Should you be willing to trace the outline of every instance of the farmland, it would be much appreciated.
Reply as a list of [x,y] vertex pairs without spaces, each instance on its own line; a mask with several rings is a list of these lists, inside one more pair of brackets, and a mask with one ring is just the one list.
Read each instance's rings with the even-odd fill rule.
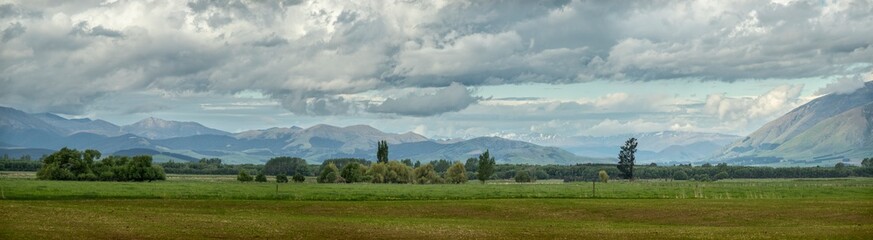
[[501,182],[430,185],[392,184],[238,183],[230,176],[168,175],[168,180],[155,182],[71,182],[34,180],[32,174],[3,172],[0,177],[3,198],[0,202],[0,238],[133,238],[152,239],[175,238],[376,238],[387,239],[428,238],[454,239],[491,238],[742,238],[762,239],[773,238],[869,238],[873,232],[873,178],[745,180],[741,179],[712,182],[675,181],[619,181],[596,184],[596,192],[592,192],[592,183],[565,183],[549,180],[528,184]]

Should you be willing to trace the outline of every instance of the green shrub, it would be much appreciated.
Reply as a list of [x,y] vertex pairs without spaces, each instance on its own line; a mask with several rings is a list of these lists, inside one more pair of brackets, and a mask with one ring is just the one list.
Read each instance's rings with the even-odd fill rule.
[[680,170],[673,173],[673,179],[676,180],[688,180],[689,178],[688,174],[683,170]]
[[277,175],[281,173],[286,175],[293,175],[298,173],[306,175],[310,174],[307,163],[304,159],[293,157],[276,157],[269,160],[264,166],[264,174]]
[[413,172],[412,168],[398,161],[388,161],[387,168],[388,172],[385,176],[385,182],[390,183],[397,183],[404,184],[413,182]]
[[433,184],[442,183],[443,179],[436,173],[435,168],[433,164],[429,163],[418,167],[413,170],[414,182],[418,184]]
[[296,182],[301,183],[305,181],[305,176],[299,173],[296,173],[292,178],[293,181]]
[[608,182],[609,178],[609,177],[606,171],[604,170],[600,170],[598,173],[599,178],[601,182],[606,183]]
[[241,182],[248,182],[253,181],[253,177],[248,174],[245,170],[240,170],[238,174],[237,180]]
[[359,182],[363,181],[363,177],[364,173],[362,172],[362,168],[360,164],[356,162],[351,162],[344,166],[340,175],[345,181],[347,183],[352,183]]
[[289,181],[288,177],[283,173],[280,173],[276,175],[276,182],[279,183],[288,183]]
[[723,172],[720,172],[714,176],[714,180],[720,180],[729,178],[729,176],[727,172],[725,171],[721,171]]
[[267,182],[267,179],[263,172],[260,172],[256,175],[255,180],[257,182]]
[[466,174],[466,170],[465,165],[459,162],[454,163],[447,171],[445,175],[445,181],[449,183],[457,184],[466,183],[469,179]]
[[696,181],[700,181],[705,182],[711,181],[711,178],[706,174],[698,174],[694,176],[694,178]]
[[340,175],[338,170],[335,164],[331,163],[330,164],[323,168],[322,171],[317,179],[318,184],[319,183],[336,183],[337,179]]
[[523,170],[521,171],[517,171],[514,177],[515,182],[521,183],[526,182],[530,182],[532,181],[530,176],[527,171],[523,171]]

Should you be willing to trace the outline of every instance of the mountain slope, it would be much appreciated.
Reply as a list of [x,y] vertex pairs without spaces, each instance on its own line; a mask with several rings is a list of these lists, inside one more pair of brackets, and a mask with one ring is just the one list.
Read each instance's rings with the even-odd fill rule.
[[11,133],[15,132],[38,131],[44,132],[50,134],[62,135],[66,132],[64,130],[51,125],[27,113],[12,108],[0,107],[0,133],[10,132]]
[[815,156],[825,154],[841,153],[847,156],[869,156],[864,154],[873,152],[873,117],[873,102],[864,106],[856,107],[838,115],[822,121],[776,148],[773,152],[781,153],[787,157],[794,157]]
[[32,114],[30,115],[42,121],[64,131],[68,135],[78,133],[91,133],[109,136],[118,136],[123,134],[120,127],[111,123],[101,120],[92,120],[87,118],[79,119],[67,119],[51,113],[42,113],[38,114]]
[[808,165],[831,164],[846,158],[853,159],[867,157],[873,150],[871,139],[871,132],[873,128],[871,113],[873,101],[873,82],[867,82],[864,87],[850,94],[830,94],[813,100],[768,123],[747,137],[728,146],[714,159],[719,161],[754,162],[758,159],[764,160],[770,164],[783,165]]
[[126,125],[121,128],[124,132],[133,134],[151,139],[164,139],[178,137],[182,137],[198,135],[230,135],[230,133],[215,129],[209,128],[195,122],[185,122],[171,121],[150,117],[130,125]]

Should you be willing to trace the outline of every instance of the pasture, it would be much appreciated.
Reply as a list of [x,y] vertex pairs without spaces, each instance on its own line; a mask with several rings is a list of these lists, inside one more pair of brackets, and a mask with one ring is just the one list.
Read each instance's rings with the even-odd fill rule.
[[565,183],[549,180],[526,184],[497,181],[482,184],[475,182],[459,185],[438,185],[274,183],[239,183],[231,176],[170,175],[165,182],[70,182],[33,180],[32,174],[0,172],[0,239],[36,238],[42,239],[96,238],[144,239],[237,238],[345,239],[354,238],[401,239],[417,238],[438,239],[525,238],[602,239],[606,238],[687,239],[737,238],[742,239],[822,238],[869,239],[873,234],[873,178],[820,179],[726,180],[715,182],[671,181],[618,181],[596,184],[596,192],[592,193],[592,183]]

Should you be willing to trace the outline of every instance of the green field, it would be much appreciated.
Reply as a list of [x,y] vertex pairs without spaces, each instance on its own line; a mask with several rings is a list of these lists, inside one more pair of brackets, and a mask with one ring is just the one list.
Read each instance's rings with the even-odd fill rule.
[[873,178],[828,179],[729,180],[705,183],[685,181],[647,181],[598,183],[594,194],[591,183],[565,183],[550,180],[527,184],[496,182],[485,184],[474,182],[462,185],[321,184],[308,183],[296,184],[254,183],[238,183],[230,176],[169,175],[167,181],[147,183],[117,182],[67,182],[34,180],[32,174],[7,172],[0,175],[0,239],[36,238],[41,239],[97,238],[135,239],[198,238],[261,238],[338,239],[361,238],[394,239],[424,238],[453,239],[512,238],[542,239],[664,238],[801,239],[870,239],[873,234]]

